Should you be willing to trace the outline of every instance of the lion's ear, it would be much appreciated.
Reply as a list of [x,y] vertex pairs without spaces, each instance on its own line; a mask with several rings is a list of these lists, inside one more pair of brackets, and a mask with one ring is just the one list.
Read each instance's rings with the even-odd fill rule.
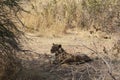
[[53,45],[55,45],[54,42]]
[[60,48],[63,46],[60,44],[59,47]]

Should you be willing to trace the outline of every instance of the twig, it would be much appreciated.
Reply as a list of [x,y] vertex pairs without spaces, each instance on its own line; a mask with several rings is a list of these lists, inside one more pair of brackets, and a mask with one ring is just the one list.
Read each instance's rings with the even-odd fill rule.
[[[100,57],[104,62],[108,68],[108,72],[112,79],[115,80],[117,79],[112,75],[112,70],[108,62],[100,55],[98,53],[98,52],[96,52],[97,54],[99,57],[100,56]],[[93,43],[96,48],[96,51],[97,51],[97,48],[95,44],[96,43]]]
[[90,48],[83,44],[83,46],[97,54],[103,61],[106,65],[108,68],[108,72],[112,79],[115,80],[117,79],[112,75],[112,70],[108,62],[101,56],[97,50],[97,48],[95,44],[96,43],[93,43],[96,49],[96,51]]
[[75,80],[75,73],[73,69],[71,67],[72,76],[72,80]]
[[88,76],[90,79],[89,67],[87,64],[87,70]]

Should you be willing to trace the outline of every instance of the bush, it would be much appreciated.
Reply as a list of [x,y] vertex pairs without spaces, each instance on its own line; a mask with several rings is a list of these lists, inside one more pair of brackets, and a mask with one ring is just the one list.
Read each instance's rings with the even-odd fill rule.
[[19,45],[18,42],[19,41],[18,38],[19,31],[16,26],[14,22],[12,20],[17,16],[13,14],[16,13],[19,11],[20,7],[17,2],[20,0],[1,0],[0,3],[0,80],[16,80],[12,78],[15,78],[15,76],[19,71],[21,68],[22,67],[20,62],[16,56],[16,54],[19,50],[20,52],[20,49],[18,45]]
[[28,29],[29,32],[33,32],[38,31],[41,33],[45,34],[48,33],[48,34],[53,32],[55,34],[59,32],[65,32],[69,29],[75,28],[80,29],[78,28],[88,30],[95,27],[100,29],[105,32],[111,33],[115,32],[116,28],[117,30],[120,24],[120,11],[120,4],[119,6],[120,0],[72,0],[68,1],[64,0],[46,0],[48,1],[42,0],[38,0],[34,1],[31,1],[32,6],[28,4],[25,4],[30,11],[31,13],[30,15],[22,13],[23,17],[25,17],[21,19],[23,20],[26,25]]

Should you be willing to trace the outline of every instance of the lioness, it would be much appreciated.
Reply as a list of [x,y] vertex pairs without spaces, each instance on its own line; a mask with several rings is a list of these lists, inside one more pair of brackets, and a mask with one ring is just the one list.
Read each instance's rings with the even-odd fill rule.
[[53,42],[53,45],[51,49],[51,53],[55,53],[55,59],[53,63],[57,64],[60,63],[62,64],[65,63],[78,62],[82,63],[87,62],[92,60],[88,57],[88,56],[84,54],[74,55],[68,53],[63,49],[61,44],[54,44]]

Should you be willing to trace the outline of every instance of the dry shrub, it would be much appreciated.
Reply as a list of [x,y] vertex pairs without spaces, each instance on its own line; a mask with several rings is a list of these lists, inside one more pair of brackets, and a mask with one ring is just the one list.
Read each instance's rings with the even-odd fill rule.
[[107,1],[99,0],[72,0],[68,1],[64,0],[33,0],[35,1],[30,0],[28,1],[24,1],[22,5],[25,6],[26,10],[28,10],[32,13],[30,14],[22,13],[22,15],[21,20],[25,23],[28,28],[27,27],[26,31],[31,32],[37,32],[41,34],[51,34],[68,33],[67,30],[72,29],[78,27],[78,28],[87,30],[93,28],[98,29],[105,32],[110,33],[108,32],[112,33],[117,32],[115,31],[119,28],[120,22],[119,23],[120,17],[120,4],[119,6],[120,1],[118,0],[111,0]]
[[99,27],[100,30],[108,33],[115,33],[119,27],[120,22],[119,24],[120,17],[119,19],[120,15],[119,16],[120,4],[119,6],[120,1],[118,0],[111,0],[107,1],[99,0],[85,0],[87,1],[82,1],[83,9],[82,9],[84,14],[83,15],[83,19],[82,19],[84,23],[86,26],[86,27],[90,28],[92,27],[96,28],[96,31]]
[[[67,33],[68,28],[69,29],[72,29],[77,27],[80,19],[78,18],[80,18],[80,14],[77,13],[80,13],[81,6],[79,6],[80,4],[79,0],[78,2],[73,0],[69,1],[61,0],[62,1],[56,0],[46,0],[48,1],[42,0],[37,1],[39,0],[32,1],[32,0],[31,1],[27,3],[29,4],[23,4],[23,6],[25,5],[28,7],[25,9],[30,10],[31,14],[22,13],[22,17],[21,19],[25,24],[27,27],[26,31],[31,32],[36,32],[40,31],[38,32],[43,35],[45,34],[49,34],[47,35],[52,34]],[[73,3],[75,4],[72,4]]]
[[15,76],[19,71],[21,68],[21,64],[17,57],[16,58],[16,54],[19,50],[20,52],[20,49],[18,45],[19,45],[18,43],[19,39],[18,41],[18,35],[20,32],[17,28],[13,20],[15,20],[15,17],[19,18],[16,16],[18,15],[16,15],[19,10],[21,10],[21,9],[17,2],[20,0],[1,0],[0,3],[0,80],[15,80]]
[[0,35],[1,33],[0,38],[0,55],[1,53],[0,58],[0,80],[9,80],[13,78],[14,76],[15,78],[15,74],[20,70],[21,66],[21,64],[19,60],[17,59],[16,54],[16,53],[19,49],[17,45],[18,45],[15,39],[15,35],[10,31],[5,28],[5,26],[0,26]]

